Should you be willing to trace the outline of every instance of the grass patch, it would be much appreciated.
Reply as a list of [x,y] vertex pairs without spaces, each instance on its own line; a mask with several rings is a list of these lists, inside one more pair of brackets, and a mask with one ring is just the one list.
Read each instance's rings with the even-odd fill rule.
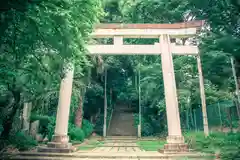
[[92,150],[97,147],[101,147],[104,143],[103,141],[91,140],[89,141],[85,144],[78,147],[78,150]]
[[77,150],[92,150],[97,147],[93,146],[83,145],[85,146],[79,146]]
[[103,141],[91,140],[90,141],[89,140],[87,144],[90,145],[98,146],[98,147],[104,144],[104,142]]
[[158,151],[158,150],[163,148],[164,146],[165,143],[166,145],[166,141],[155,140],[153,141],[138,141],[137,144],[140,148],[146,151]]
[[82,141],[71,140],[70,143],[71,141],[72,145],[77,145],[82,143]]

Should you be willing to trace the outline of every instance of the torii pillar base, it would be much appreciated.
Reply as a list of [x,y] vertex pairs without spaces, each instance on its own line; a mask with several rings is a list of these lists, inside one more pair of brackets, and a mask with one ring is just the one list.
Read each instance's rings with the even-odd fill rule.
[[173,154],[184,153],[189,152],[188,144],[184,143],[184,137],[182,136],[168,136],[167,139],[167,144],[164,145],[164,149],[160,150],[159,151],[159,152],[167,154]]
[[55,136],[54,134],[52,141],[47,144],[47,146],[39,146],[37,150],[39,151],[37,152],[57,153],[70,153],[75,151],[75,149],[72,145],[72,144],[68,142],[68,136]]

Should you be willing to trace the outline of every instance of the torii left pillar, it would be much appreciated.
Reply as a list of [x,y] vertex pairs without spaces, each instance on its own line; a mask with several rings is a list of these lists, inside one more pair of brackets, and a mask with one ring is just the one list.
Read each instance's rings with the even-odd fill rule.
[[173,62],[171,48],[171,44],[169,35],[161,35],[160,40],[160,46],[162,54],[161,53],[162,68],[164,84],[164,88],[166,105],[167,119],[168,131],[167,144],[165,144],[164,149],[164,153],[173,153],[184,152],[188,151],[188,147],[187,146],[184,142],[184,138],[182,135],[180,121],[180,117],[179,113],[178,102],[176,86],[175,76]]
[[68,125],[69,117],[70,105],[71,101],[72,87],[74,71],[74,67],[72,63],[68,63],[65,67],[65,76],[62,80],[61,82],[60,89],[58,105],[57,113],[55,130],[54,134],[52,138],[52,141],[47,144],[47,147],[39,147],[38,150],[40,152],[49,152],[66,153],[73,152],[71,143],[69,143],[68,132]]

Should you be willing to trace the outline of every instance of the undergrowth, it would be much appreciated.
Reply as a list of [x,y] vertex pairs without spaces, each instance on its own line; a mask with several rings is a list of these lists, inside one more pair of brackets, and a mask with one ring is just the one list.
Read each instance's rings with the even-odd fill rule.
[[240,158],[240,133],[226,133],[214,132],[212,133],[207,137],[204,136],[203,132],[193,132],[189,133],[186,133],[185,136],[186,142],[188,143],[189,147],[198,151],[207,153],[220,154],[221,159],[226,160],[239,160]]

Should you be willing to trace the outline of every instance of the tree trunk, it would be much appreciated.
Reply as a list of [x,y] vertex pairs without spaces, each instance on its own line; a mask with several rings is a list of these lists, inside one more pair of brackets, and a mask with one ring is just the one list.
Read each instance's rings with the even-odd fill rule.
[[79,98],[79,105],[76,111],[75,118],[75,123],[76,127],[82,128],[80,127],[82,127],[82,123],[83,115],[82,116],[83,108],[83,99],[81,95]]
[[86,87],[84,87],[84,90],[83,88],[80,94],[79,101],[79,105],[76,111],[75,118],[75,125],[80,128],[82,127],[83,115],[83,111],[84,99],[86,91]]
[[230,127],[229,125],[231,133],[233,132],[232,119],[232,112],[231,114],[232,111],[230,106],[228,109],[228,116],[230,124]]
[[20,102],[20,92],[16,91],[12,91],[15,103],[14,101],[14,103],[10,112],[7,117],[3,120],[3,125],[2,123],[3,128],[3,132],[2,132],[0,137],[1,139],[5,139],[5,140],[9,138],[10,131],[11,131],[14,118],[14,117],[16,113],[19,108]]

